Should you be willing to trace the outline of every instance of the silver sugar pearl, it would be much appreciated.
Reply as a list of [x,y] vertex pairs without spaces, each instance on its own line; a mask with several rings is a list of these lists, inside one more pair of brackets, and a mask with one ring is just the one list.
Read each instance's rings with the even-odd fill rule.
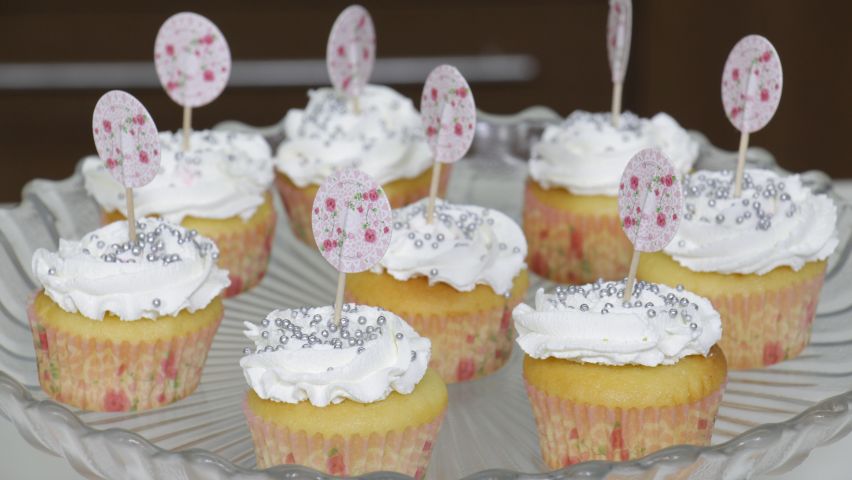
[[385,324],[386,322],[386,318],[383,316],[379,316],[377,319],[377,324],[380,325],[380,326]]
[[689,305],[689,301],[686,297],[682,297],[679,302],[680,306],[685,307],[686,307]]
[[156,308],[160,307],[161,305],[161,300],[158,298],[154,298],[152,301],[152,305]]
[[48,271],[48,275],[55,275],[56,273],[56,269],[54,268],[49,268]]
[[669,310],[669,316],[673,318],[677,316],[678,314],[678,313],[677,309],[673,308]]
[[588,304],[584,304],[586,303],[580,305],[580,311],[585,312],[589,310],[589,308]]
[[365,325],[367,321],[367,318],[363,316],[360,316],[358,319],[358,323],[361,325]]
[[423,241],[419,239],[415,240],[414,244],[416,248],[421,248],[423,245]]
[[395,338],[398,340],[402,340],[404,336],[401,332],[397,333],[396,332]]
[[249,347],[245,347],[243,350],[243,354],[246,355],[251,354],[251,349]]
[[690,327],[692,330],[696,330],[698,327],[699,326],[695,323],[690,323]]
[[269,332],[267,331],[262,331],[261,333],[261,337],[265,339],[269,337]]
[[430,270],[430,276],[437,276],[439,272],[437,269],[434,268]]
[[438,233],[436,237],[436,239],[440,242],[444,241],[445,238],[444,234],[440,233]]
[[268,319],[264,319],[261,321],[261,325],[264,327],[268,327],[270,324],[270,320]]
[[721,214],[717,214],[715,218],[716,223],[720,223],[719,224],[723,223],[725,219],[724,215],[720,213]]
[[285,335],[283,335],[279,337],[279,343],[282,344],[287,344],[289,340],[289,338]]
[[683,292],[685,289],[684,285],[680,284],[677,284],[676,286],[676,290],[679,292]]
[[408,234],[408,238],[412,240],[414,240],[416,236],[413,232],[411,232]]
[[648,309],[646,313],[649,318],[654,318],[656,315],[656,311],[652,309]]

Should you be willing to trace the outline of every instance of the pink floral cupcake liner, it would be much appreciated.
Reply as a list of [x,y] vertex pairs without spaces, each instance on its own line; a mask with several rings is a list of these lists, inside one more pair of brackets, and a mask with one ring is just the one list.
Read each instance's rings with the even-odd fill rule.
[[259,283],[263,278],[267,270],[272,248],[277,217],[273,207],[262,219],[252,218],[244,229],[236,230],[231,233],[201,234],[206,236],[215,242],[220,252],[218,264],[220,268],[227,269],[229,273],[230,285],[223,293],[223,297],[231,297],[250,289]]
[[[393,312],[405,319],[421,336],[429,338],[431,342],[431,356],[429,367],[437,372],[445,383],[456,383],[475,379],[491,374],[503,366],[509,358],[513,347],[514,332],[511,326],[511,312],[523,299],[519,296],[508,298],[503,307],[499,308],[445,316],[425,316],[419,313],[402,311],[397,309]],[[347,292],[347,302],[362,303],[357,299]]]
[[744,369],[765,367],[797,356],[809,343],[812,324],[815,318],[820,292],[824,279],[824,269],[819,275],[793,283],[779,289],[766,289],[750,294],[734,292],[725,295],[707,296],[723,320],[723,335],[719,344],[725,353],[730,369]]
[[667,447],[680,444],[709,445],[713,427],[724,387],[693,403],[664,407],[631,408],[625,409],[575,403],[554,395],[550,395],[527,384],[527,391],[537,426],[542,457],[549,468],[558,469],[577,463],[593,460],[623,461],[638,458]]
[[39,379],[43,390],[55,400],[85,410],[110,412],[147,410],[165,405],[185,397],[194,391],[199,383],[207,354],[221,319],[203,329],[165,341],[150,342],[142,340],[134,343],[126,341],[116,342],[94,338],[85,338],[45,325],[30,304],[28,312],[34,342]]
[[[315,187],[300,188],[291,182],[285,175],[277,171],[275,181],[276,187],[280,194],[289,218],[289,222],[295,236],[308,245],[314,246],[315,242],[313,237],[311,221],[311,212],[316,191]],[[419,200],[429,195],[430,180],[428,177],[425,182],[420,182],[415,179],[402,179],[384,185],[387,196],[392,208],[399,208]],[[442,195],[446,190],[451,170],[451,165],[443,165],[438,190]],[[431,176],[431,169],[423,173]]]
[[523,226],[528,243],[529,268],[539,275],[559,283],[580,284],[593,282],[600,278],[611,280],[624,278],[628,272],[632,251],[632,246],[623,231],[616,211],[603,214],[585,214],[555,208],[540,201],[527,185],[525,195]]
[[265,468],[280,464],[300,464],[332,475],[345,476],[356,476],[378,471],[390,471],[412,476],[418,480],[424,477],[443,416],[443,414],[431,422],[420,426],[385,432],[367,432],[347,437],[336,435],[327,437],[319,433],[309,434],[304,431],[292,431],[285,427],[266,420],[254,414],[244,401],[243,407],[253,440],[258,468]]

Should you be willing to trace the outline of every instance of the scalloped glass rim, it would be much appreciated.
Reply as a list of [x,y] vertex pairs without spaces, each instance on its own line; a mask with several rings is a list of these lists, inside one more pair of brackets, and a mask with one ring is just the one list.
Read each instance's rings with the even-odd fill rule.
[[[117,428],[98,430],[85,423],[71,410],[50,400],[38,400],[0,364],[0,405],[0,413],[14,423],[19,432],[34,446],[65,457],[77,471],[94,476],[102,476],[110,468],[126,468],[128,476],[173,477],[178,470],[189,478],[237,478],[256,479],[289,478],[333,478],[300,466],[281,466],[261,471],[245,468],[209,451],[198,449],[172,451],[156,446],[140,434]],[[707,447],[677,446],[653,453],[641,459],[628,462],[589,462],[553,472],[529,474],[500,469],[482,471],[465,477],[469,479],[494,478],[604,478],[615,474],[630,478],[660,478],[678,472],[693,471],[697,477],[712,477],[784,470],[801,462],[814,447],[829,443],[848,434],[852,428],[852,390],[819,402],[786,421],[755,426],[725,442]],[[481,112],[472,154],[516,165],[526,157],[531,139],[537,136],[545,125],[560,120],[555,113],[543,107],[533,107],[513,116],[496,116]],[[56,225],[46,221],[50,236],[58,239],[60,230],[69,226],[56,219],[35,192],[36,188],[29,185],[24,189],[23,198],[32,201],[40,216],[52,219]],[[709,160],[703,168],[724,168],[735,154],[716,149],[700,134],[693,132],[707,152]],[[852,246],[848,240],[848,228],[844,227],[843,243],[826,277],[847,272]],[[230,122],[225,128],[258,130],[274,143],[281,139],[283,123],[260,129]],[[802,176],[816,191],[831,192],[830,178],[820,172],[808,172]],[[831,300],[827,313],[821,304],[820,318],[848,317],[852,306]],[[760,149],[749,150],[749,164],[777,169],[770,154]],[[819,372],[819,376],[826,378],[852,378],[852,372]],[[26,357],[0,344],[0,350],[15,361],[26,361]],[[374,473],[361,478],[409,478],[395,473]],[[852,340],[820,342],[820,347],[852,345]],[[12,248],[5,237],[0,236],[0,245],[8,251]],[[794,375],[806,375],[813,372],[802,371],[776,372]],[[842,212],[849,216],[850,205],[842,201]],[[504,167],[491,163],[496,171]],[[279,228],[287,228],[286,222],[280,222]]]

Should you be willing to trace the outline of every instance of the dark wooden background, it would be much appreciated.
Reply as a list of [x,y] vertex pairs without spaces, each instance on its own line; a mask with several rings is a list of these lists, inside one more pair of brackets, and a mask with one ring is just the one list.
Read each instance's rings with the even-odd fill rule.
[[[684,126],[705,132],[715,144],[735,150],[739,137],[723,114],[720,97],[720,73],[729,49],[744,35],[757,32],[769,38],[779,51],[784,69],[784,93],[775,119],[763,130],[752,135],[752,144],[769,148],[786,168],[797,170],[820,168],[837,177],[852,177],[849,151],[852,66],[852,3],[844,1],[766,0],[634,0],[633,46],[625,87],[624,107],[646,116],[662,110],[671,114]],[[503,0],[435,1],[361,0],[373,16],[377,31],[379,56],[417,56],[455,54],[518,53],[533,55],[540,65],[535,79],[521,84],[473,83],[478,107],[489,112],[508,113],[539,103],[566,114],[575,109],[608,111],[611,89],[604,40],[607,5],[606,0]],[[161,23],[176,11],[193,10],[211,18],[227,36],[234,59],[323,58],[328,31],[335,17],[350,1],[153,1],[134,3],[109,1],[69,2],[57,0],[34,2],[2,0],[0,4],[0,62],[123,61],[150,61],[154,38]],[[77,160],[94,150],[89,128],[92,109],[103,90],[21,90],[0,90],[0,201],[16,201],[23,183],[34,177],[62,178],[70,174]],[[288,109],[306,104],[305,87],[293,88],[229,88],[215,103],[194,112],[194,124],[200,128],[231,118],[262,125],[278,121]],[[162,129],[178,128],[181,112],[159,88],[130,90],[146,105]],[[417,98],[420,86],[398,87],[405,94]]]

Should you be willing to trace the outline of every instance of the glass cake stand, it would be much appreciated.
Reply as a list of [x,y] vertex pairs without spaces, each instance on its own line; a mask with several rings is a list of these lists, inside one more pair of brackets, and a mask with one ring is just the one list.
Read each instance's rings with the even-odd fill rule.
[[[85,412],[47,400],[38,385],[33,346],[24,306],[37,287],[29,268],[32,252],[38,247],[56,248],[59,237],[78,238],[98,225],[98,208],[85,194],[79,173],[61,181],[34,180],[24,188],[20,205],[0,211],[0,413],[35,447],[63,456],[78,471],[92,478],[233,479],[312,479],[329,477],[299,466],[283,466],[257,471],[250,436],[240,407],[247,387],[238,363],[242,349],[250,343],[241,335],[243,321],[258,321],[273,309],[332,302],[336,275],[314,248],[302,244],[293,237],[284,214],[280,217],[269,271],[259,287],[226,302],[226,313],[207,360],[201,384],[191,396],[164,408],[145,412],[107,413]],[[820,172],[807,172],[803,178],[815,190],[833,195],[839,206],[841,244],[830,262],[810,346],[797,358],[766,369],[731,372],[710,447],[675,446],[627,463],[591,462],[548,473],[540,459],[535,426],[521,378],[520,353],[516,347],[507,366],[487,378],[449,387],[450,407],[434,449],[428,479],[581,478],[585,479],[736,478],[790,468],[803,460],[811,450],[845,436],[852,426],[852,297],[848,293],[852,275],[850,235],[852,231],[852,207],[833,193],[830,179]],[[454,201],[487,205],[519,218],[529,145],[546,124],[559,120],[555,112],[537,107],[512,116],[480,115],[477,137],[470,157],[454,166],[448,197]],[[701,134],[693,133],[702,144],[702,168],[731,168],[735,154],[715,149]],[[258,129],[230,122],[217,128],[259,130],[275,145],[282,137],[281,125]],[[768,152],[755,148],[749,151],[749,164],[777,168]],[[407,478],[397,474],[375,473],[365,478]],[[547,283],[534,277],[530,292]]]

